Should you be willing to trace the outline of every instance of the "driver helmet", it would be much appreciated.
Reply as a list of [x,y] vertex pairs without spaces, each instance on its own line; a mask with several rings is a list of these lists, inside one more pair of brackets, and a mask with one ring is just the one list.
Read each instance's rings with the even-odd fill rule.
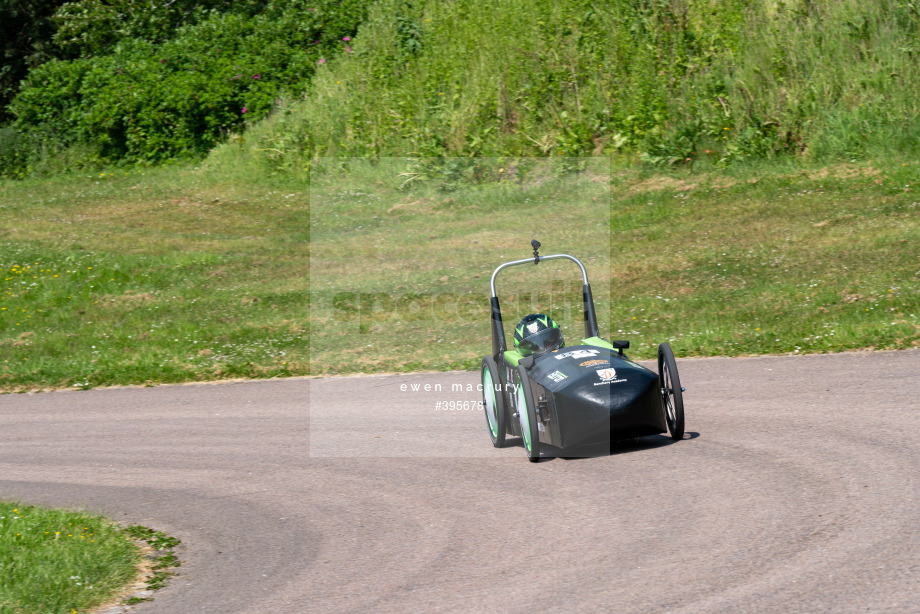
[[549,316],[542,314],[530,314],[523,318],[516,327],[514,337],[514,347],[523,356],[535,355],[536,356],[565,347],[563,336],[558,324]]

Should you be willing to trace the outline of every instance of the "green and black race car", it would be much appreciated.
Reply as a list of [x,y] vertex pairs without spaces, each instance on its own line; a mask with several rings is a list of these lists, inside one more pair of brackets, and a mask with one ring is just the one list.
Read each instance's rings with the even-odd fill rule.
[[[684,432],[684,412],[681,386],[673,353],[666,342],[658,348],[658,374],[630,360],[623,352],[630,347],[628,341],[610,341],[600,338],[592,293],[584,265],[576,258],[567,254],[539,256],[540,242],[533,240],[533,258],[504,263],[495,269],[491,278],[491,319],[492,353],[483,357],[481,372],[484,408],[491,440],[496,447],[504,447],[507,435],[521,437],[528,460],[537,462],[543,444],[564,450],[668,432],[674,440],[682,439]],[[567,259],[578,265],[583,277],[584,338],[576,345],[566,346],[557,323],[545,314],[529,314],[515,328],[513,349],[507,347],[500,306],[495,284],[499,272],[510,267],[538,263],[551,259]]]

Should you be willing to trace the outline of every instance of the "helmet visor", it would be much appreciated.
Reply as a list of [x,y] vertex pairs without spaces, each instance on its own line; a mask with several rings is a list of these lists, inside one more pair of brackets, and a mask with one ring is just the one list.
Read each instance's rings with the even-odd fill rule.
[[524,356],[532,355],[538,355],[558,349],[563,346],[563,336],[560,328],[548,328],[527,336],[519,343],[518,348],[519,352]]

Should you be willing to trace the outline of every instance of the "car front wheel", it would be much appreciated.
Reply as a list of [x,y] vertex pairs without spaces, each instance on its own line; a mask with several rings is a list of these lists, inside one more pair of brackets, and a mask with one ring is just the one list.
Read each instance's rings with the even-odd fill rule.
[[658,355],[658,363],[662,405],[665,412],[665,416],[672,439],[679,440],[683,438],[685,428],[684,411],[681,386],[675,359],[669,344],[663,343],[659,346]]
[[516,410],[520,425],[525,451],[529,461],[538,462],[540,455],[540,445],[538,433],[536,409],[533,399],[533,395],[530,386],[530,381],[523,366],[517,366],[516,391]]

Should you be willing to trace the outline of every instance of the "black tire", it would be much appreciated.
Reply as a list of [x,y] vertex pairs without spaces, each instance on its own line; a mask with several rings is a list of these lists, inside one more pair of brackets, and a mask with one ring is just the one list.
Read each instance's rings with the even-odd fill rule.
[[682,390],[675,359],[669,344],[664,343],[659,346],[658,353],[658,363],[662,403],[665,416],[672,439],[679,440],[683,438],[685,428],[684,409],[682,395]]
[[[491,441],[496,448],[501,448],[505,446],[506,426],[506,416],[504,394],[498,368],[492,356],[485,356],[482,361],[481,376],[481,382],[483,386],[483,407]],[[496,384],[500,388],[496,392]]]
[[529,461],[538,462],[540,455],[540,449],[539,432],[537,426],[536,406],[533,399],[529,378],[524,367],[519,365],[517,369],[516,387],[514,391],[516,398],[516,409],[520,423],[525,452]]

